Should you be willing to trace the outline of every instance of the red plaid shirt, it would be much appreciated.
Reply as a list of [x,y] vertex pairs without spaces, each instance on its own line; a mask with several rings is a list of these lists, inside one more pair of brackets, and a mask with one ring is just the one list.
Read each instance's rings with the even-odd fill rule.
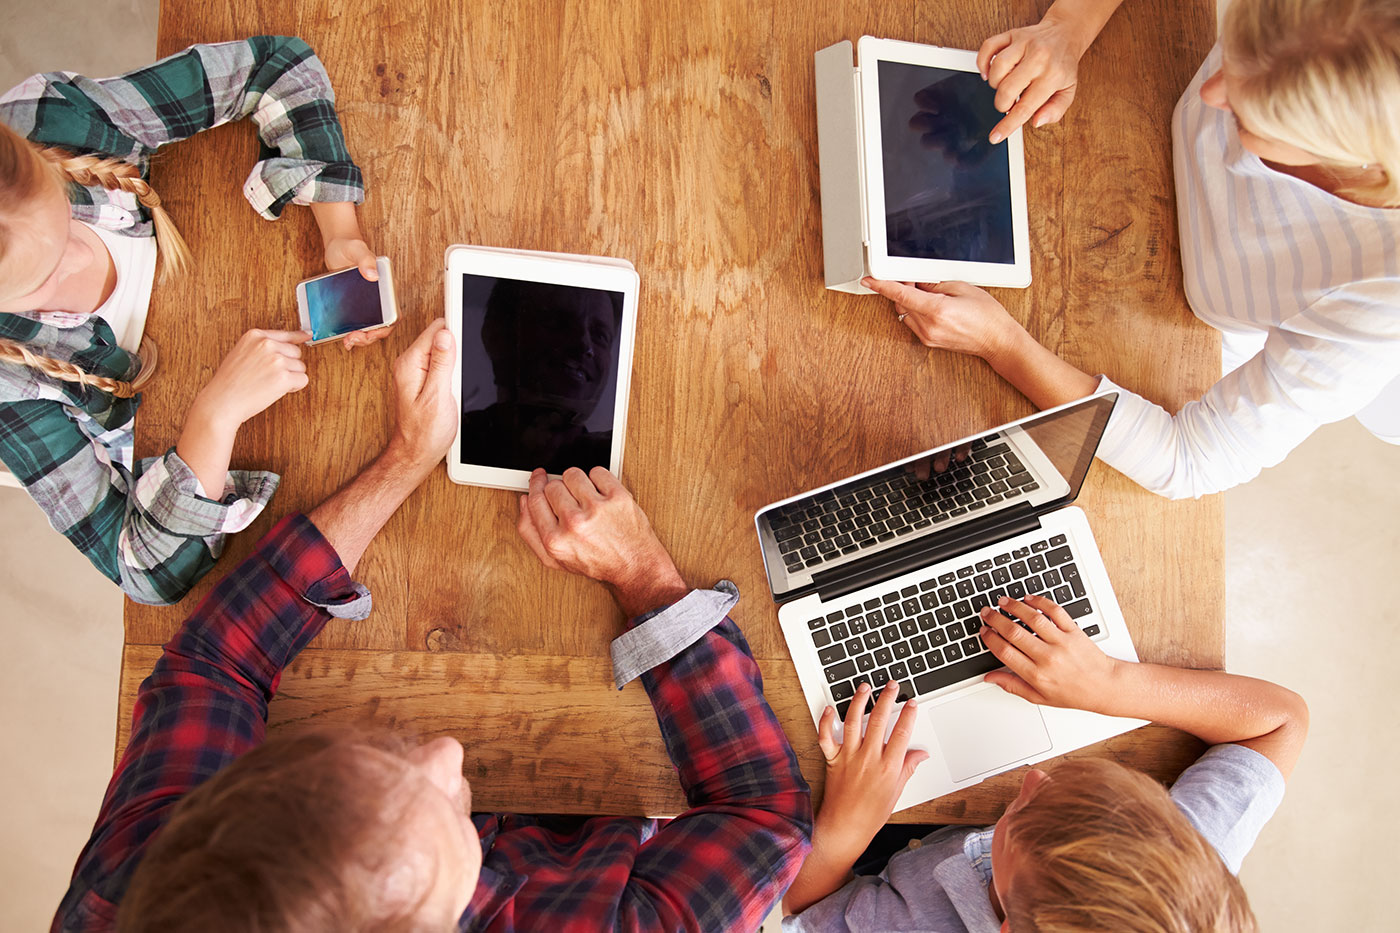
[[[737,626],[727,619],[690,647],[642,677],[691,808],[671,821],[630,818],[559,819],[484,813],[473,816],[484,848],[483,870],[460,930],[754,930],[794,877],[810,845],[810,794],[785,736],[763,696],[760,673]],[[256,552],[219,583],[173,638],[137,696],[131,738],[110,783],[96,824],[53,922],[53,931],[113,930],[119,902],[146,845],[183,795],[264,739],[267,710],[282,670],[337,612],[362,597],[335,552],[305,515],[282,520],[261,542]]]

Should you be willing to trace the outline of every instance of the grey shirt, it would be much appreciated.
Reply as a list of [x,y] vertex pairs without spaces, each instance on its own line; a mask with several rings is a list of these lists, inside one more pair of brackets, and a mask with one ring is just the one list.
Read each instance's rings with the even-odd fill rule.
[[[969,858],[963,845],[970,832],[985,832],[987,828],[943,827],[892,857],[881,875],[858,877],[800,914],[783,920],[784,933],[812,931],[929,931],[935,933],[995,933],[1001,925],[991,907],[985,877]],[[1281,801],[1285,783],[1278,769],[1263,755],[1237,744],[1213,747],[1181,775],[1170,791],[1173,800],[1234,873]]]

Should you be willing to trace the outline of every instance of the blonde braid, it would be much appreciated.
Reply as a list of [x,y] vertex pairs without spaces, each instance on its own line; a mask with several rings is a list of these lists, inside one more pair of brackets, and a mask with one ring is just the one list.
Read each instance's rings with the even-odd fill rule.
[[161,281],[166,281],[169,277],[182,273],[191,263],[191,253],[162,204],[160,197],[140,175],[138,167],[121,159],[91,155],[77,155],[57,147],[45,147],[38,150],[41,156],[53,164],[68,179],[86,187],[100,186],[108,190],[123,190],[135,195],[138,201],[151,212],[157,240],[161,248],[162,268]]
[[136,377],[130,382],[93,374],[72,363],[37,354],[21,343],[8,340],[0,339],[0,362],[9,362],[32,368],[60,381],[73,382],[92,387],[120,398],[132,398],[152,376],[156,367],[158,351],[154,342],[144,338],[139,348],[139,356],[143,364]]

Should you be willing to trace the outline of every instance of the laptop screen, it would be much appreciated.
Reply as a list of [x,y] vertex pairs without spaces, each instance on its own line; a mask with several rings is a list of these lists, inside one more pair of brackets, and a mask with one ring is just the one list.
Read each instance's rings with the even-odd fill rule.
[[993,531],[999,521],[1052,510],[1073,502],[1080,490],[1117,397],[1112,393],[1085,399],[891,464],[760,511],[756,518],[760,544],[774,597],[780,599],[811,587],[815,574],[859,564],[871,556],[918,541],[920,546],[937,547],[939,538],[954,539],[974,532],[973,525]]

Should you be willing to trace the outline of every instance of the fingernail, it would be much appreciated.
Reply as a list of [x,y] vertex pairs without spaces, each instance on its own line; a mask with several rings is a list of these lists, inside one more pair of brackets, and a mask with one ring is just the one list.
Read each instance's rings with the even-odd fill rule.
[[1007,605],[1010,601],[1009,597],[1005,596],[1001,596],[998,600],[998,605]]
[[990,134],[989,140],[993,145],[998,144],[1002,141],[1004,137],[1002,133],[998,131],[995,131]]
[[986,619],[988,613],[991,612],[990,607],[984,607],[979,610],[979,615]]
[[870,684],[866,682],[862,682],[857,689],[857,692],[867,692],[871,689]]

